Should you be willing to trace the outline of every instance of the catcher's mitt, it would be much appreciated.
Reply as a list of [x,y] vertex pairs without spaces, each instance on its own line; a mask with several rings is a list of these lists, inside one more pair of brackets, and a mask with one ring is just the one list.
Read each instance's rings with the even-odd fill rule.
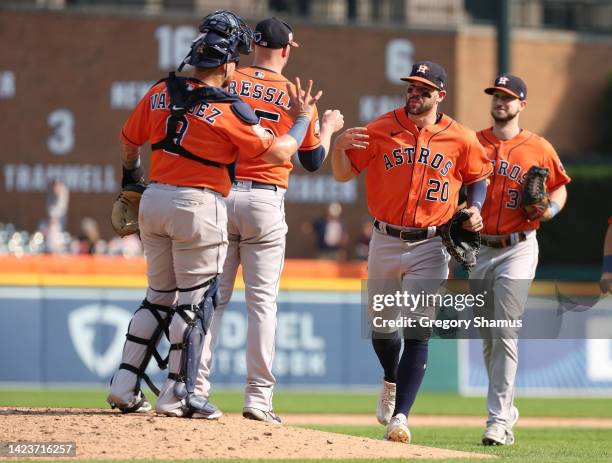
[[542,216],[550,205],[550,201],[546,189],[546,180],[550,171],[546,168],[536,166],[532,166],[528,171],[525,177],[522,195],[521,205],[526,215],[529,220],[536,220]]
[[440,228],[440,233],[443,243],[450,254],[454,258],[468,271],[476,264],[477,257],[481,246],[480,233],[469,231],[463,228],[463,221],[470,219],[470,213],[465,209],[461,209],[455,213],[449,222]]
[[113,228],[118,235],[122,237],[138,232],[138,220],[139,204],[143,193],[146,188],[145,184],[130,184],[125,186],[113,204],[111,216],[111,223]]

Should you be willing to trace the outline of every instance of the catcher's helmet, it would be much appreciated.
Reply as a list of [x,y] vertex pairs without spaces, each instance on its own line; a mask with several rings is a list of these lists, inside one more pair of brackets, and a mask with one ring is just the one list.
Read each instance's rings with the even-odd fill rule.
[[200,34],[192,43],[191,49],[178,70],[180,71],[186,63],[196,67],[205,68],[213,68],[229,62],[238,62],[241,54],[249,54],[252,50],[253,34],[251,30],[238,15],[226,10],[217,10],[204,18],[199,27]]

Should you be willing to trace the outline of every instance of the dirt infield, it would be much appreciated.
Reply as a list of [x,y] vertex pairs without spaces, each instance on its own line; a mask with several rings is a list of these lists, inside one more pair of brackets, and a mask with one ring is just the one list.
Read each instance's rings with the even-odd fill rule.
[[78,459],[214,459],[304,459],[347,458],[373,460],[380,458],[489,458],[486,455],[395,443],[378,440],[299,428],[288,425],[277,427],[272,425],[246,420],[236,415],[225,415],[218,421],[195,420],[161,417],[152,413],[124,415],[109,410],[87,409],[56,409],[10,408],[0,408],[0,435],[4,442],[65,442],[69,441],[76,442]]

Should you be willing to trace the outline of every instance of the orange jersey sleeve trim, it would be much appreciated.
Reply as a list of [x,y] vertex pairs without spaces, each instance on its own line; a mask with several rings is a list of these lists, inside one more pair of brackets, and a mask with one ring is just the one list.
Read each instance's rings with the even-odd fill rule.
[[494,169],[490,168],[487,173],[475,179],[471,180],[467,182],[463,182],[463,185],[471,185],[478,182],[486,179],[490,177]]
[[129,145],[136,147],[143,146],[136,143],[134,142],[127,137],[127,134],[126,136],[124,132],[122,129],[120,136],[121,141]]
[[551,193],[568,184],[571,183],[571,178],[567,178],[569,179],[564,179],[548,189],[548,193]]
[[322,145],[321,144],[319,141],[319,143],[311,145],[303,146],[305,145],[299,146],[301,147],[297,150],[300,151],[305,151],[315,149]]

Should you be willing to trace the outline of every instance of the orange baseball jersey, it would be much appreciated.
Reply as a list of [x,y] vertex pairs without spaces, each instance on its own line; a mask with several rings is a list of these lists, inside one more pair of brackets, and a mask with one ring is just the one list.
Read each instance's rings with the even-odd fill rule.
[[[234,114],[229,103],[221,102],[210,103],[201,102],[188,111],[186,124],[181,126],[179,144],[192,153],[222,164],[230,164],[239,157],[246,159],[260,156],[267,151],[274,141],[274,135],[266,131],[259,125],[251,125],[243,121]],[[160,149],[152,152],[149,180],[179,186],[206,187],[228,196],[231,187],[229,175],[225,166],[209,166]],[[162,82],[152,87],[138,104],[122,128],[121,139],[124,143],[139,147],[148,141],[154,143],[165,137],[170,101],[166,84]]]
[[[255,113],[259,118],[261,126],[277,136],[286,134],[293,124],[293,118],[288,113],[289,98],[287,92],[287,84],[293,85],[282,75],[267,69],[251,66],[235,71],[234,78],[230,83],[228,91],[236,94],[253,108]],[[263,162],[261,158],[247,157],[240,157],[237,165],[236,178],[277,185],[284,188],[288,188],[289,175],[293,167],[290,160],[282,165],[274,165]],[[316,148],[320,145],[318,116],[315,109],[315,112],[300,150],[308,150]]]
[[369,147],[364,150],[347,150],[346,154],[351,161],[353,172],[358,173],[367,168],[366,184],[368,207],[371,215],[380,220],[398,226],[422,228],[441,225],[447,222],[455,212],[461,185],[474,183],[488,177],[491,172],[491,166],[474,132],[447,116],[442,114],[437,123],[419,130],[402,107],[383,115],[368,125]]
[[503,235],[516,232],[538,229],[540,224],[538,220],[528,221],[521,207],[521,199],[524,177],[531,166],[545,167],[549,169],[549,174],[546,181],[546,188],[549,193],[570,182],[570,178],[566,173],[555,150],[550,143],[543,138],[526,130],[522,130],[518,135],[509,140],[499,140],[490,128],[480,131],[477,135],[487,154],[493,166],[494,170],[481,213],[484,224],[483,234],[492,235]]

